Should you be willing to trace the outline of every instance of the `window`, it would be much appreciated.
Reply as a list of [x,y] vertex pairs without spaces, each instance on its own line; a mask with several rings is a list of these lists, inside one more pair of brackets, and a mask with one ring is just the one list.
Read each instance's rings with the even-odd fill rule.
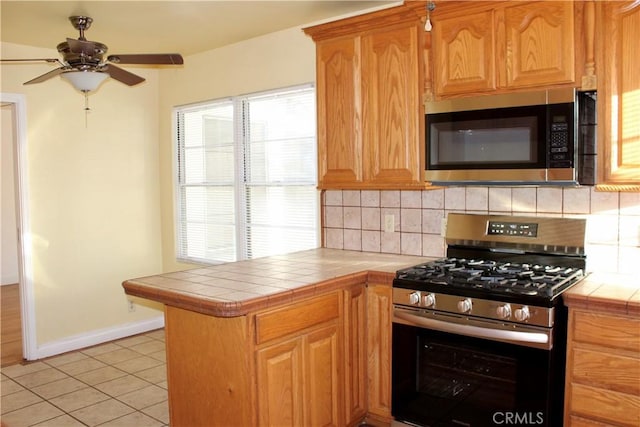
[[291,252],[318,247],[318,205],[315,121],[315,92],[313,86],[291,88],[176,108],[177,168],[177,255],[179,259],[207,263],[233,261]]

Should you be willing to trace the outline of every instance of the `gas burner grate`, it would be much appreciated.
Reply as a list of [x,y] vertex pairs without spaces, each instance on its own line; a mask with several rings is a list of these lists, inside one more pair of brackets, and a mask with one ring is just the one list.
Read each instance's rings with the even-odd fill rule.
[[458,258],[445,258],[401,270],[396,273],[396,278],[415,282],[430,283],[465,289],[479,289],[498,294],[510,294],[551,298],[584,276],[582,269],[548,265],[507,262],[503,263],[491,260]]

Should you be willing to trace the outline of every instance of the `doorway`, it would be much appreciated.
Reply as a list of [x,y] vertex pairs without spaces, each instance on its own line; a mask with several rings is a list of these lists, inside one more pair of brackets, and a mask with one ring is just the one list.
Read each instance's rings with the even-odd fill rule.
[[[28,206],[26,115],[26,96],[19,94],[0,93],[0,103],[2,111],[2,236],[2,286],[2,317],[2,364],[36,359],[35,312],[34,306],[31,253],[31,237]],[[5,348],[7,352],[5,359]]]
[[2,233],[0,287],[0,326],[0,366],[6,366],[21,362],[23,358],[22,349],[22,337],[19,283],[18,238],[16,217],[15,152],[16,141],[15,134],[15,104],[4,102],[1,106],[1,122],[0,127],[2,134],[2,149],[0,157],[1,163],[1,227]]

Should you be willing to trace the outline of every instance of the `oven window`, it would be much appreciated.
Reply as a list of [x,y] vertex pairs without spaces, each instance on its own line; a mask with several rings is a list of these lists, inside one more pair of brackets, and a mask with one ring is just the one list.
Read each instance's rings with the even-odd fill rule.
[[503,424],[507,418],[537,425],[554,425],[551,418],[557,415],[550,413],[550,396],[551,380],[549,351],[449,334],[393,323],[392,412],[396,420],[410,422],[423,426],[493,426]]

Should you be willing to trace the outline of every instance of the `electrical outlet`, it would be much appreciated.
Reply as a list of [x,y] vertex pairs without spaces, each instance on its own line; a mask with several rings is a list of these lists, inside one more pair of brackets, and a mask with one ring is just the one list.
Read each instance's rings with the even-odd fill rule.
[[134,301],[133,301],[129,299],[127,300],[128,304],[128,311],[130,312],[134,312],[136,311],[136,307]]
[[386,214],[384,218],[384,232],[393,232],[395,231],[394,216],[393,214]]

